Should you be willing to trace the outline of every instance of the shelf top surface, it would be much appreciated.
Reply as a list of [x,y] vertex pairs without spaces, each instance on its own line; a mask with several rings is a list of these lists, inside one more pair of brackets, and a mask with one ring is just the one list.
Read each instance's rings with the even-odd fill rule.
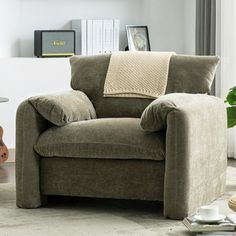
[[9,100],[9,99],[4,97],[0,97],[0,103],[4,102],[8,102]]

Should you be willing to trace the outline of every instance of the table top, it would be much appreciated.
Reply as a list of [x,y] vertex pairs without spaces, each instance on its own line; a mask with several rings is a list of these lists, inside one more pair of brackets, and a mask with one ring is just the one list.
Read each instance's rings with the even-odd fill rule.
[[8,98],[0,97],[0,103],[4,102],[8,102],[10,100]]

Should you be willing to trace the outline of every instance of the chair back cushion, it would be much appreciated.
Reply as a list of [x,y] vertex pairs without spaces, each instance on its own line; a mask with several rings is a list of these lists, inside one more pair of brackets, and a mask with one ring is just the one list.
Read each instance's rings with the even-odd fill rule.
[[[118,97],[120,98],[104,97],[103,96],[104,85],[109,64],[111,55],[98,55],[94,56],[75,56],[70,59],[72,76],[71,87],[75,90],[81,90],[87,95],[94,105],[96,112],[98,118],[115,117],[133,117],[140,118],[144,109],[155,99],[134,98]],[[208,93],[210,90],[212,82],[214,78],[216,68],[219,58],[212,56],[202,57],[204,56],[194,56],[174,55],[170,61],[169,72],[166,93],[182,92],[189,93]]]
[[166,93],[209,93],[211,89],[212,82],[213,82],[218,62],[219,62],[219,57],[215,56],[197,56],[177,55],[173,55],[171,58],[170,63]]

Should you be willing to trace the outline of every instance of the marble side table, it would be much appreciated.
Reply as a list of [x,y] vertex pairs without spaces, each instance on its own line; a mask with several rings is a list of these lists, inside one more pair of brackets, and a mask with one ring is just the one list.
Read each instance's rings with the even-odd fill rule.
[[[0,125],[0,165],[4,163],[8,158],[9,153],[7,148],[3,141],[3,129]],[[7,102],[10,100],[7,98],[0,97],[0,103]]]

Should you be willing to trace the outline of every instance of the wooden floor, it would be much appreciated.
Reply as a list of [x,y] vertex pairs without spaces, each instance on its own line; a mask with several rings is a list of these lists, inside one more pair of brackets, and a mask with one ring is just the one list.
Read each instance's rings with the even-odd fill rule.
[[[1,166],[0,167],[0,183],[15,183],[15,163],[5,163]],[[236,167],[236,160],[230,159],[232,160],[228,160],[228,166]]]

